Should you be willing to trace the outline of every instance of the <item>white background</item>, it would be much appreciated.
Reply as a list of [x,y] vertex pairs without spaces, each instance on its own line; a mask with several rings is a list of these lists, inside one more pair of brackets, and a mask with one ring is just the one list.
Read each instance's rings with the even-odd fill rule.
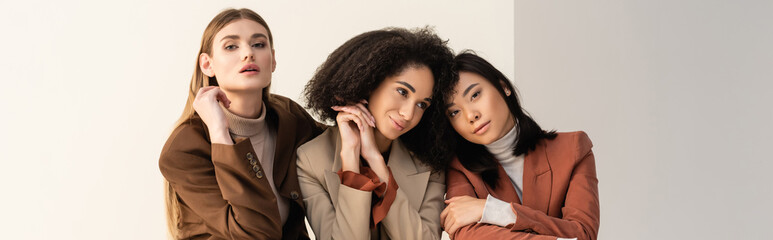
[[0,70],[3,86],[0,91],[0,191],[0,229],[7,239],[165,239],[162,179],[157,166],[158,154],[183,106],[202,33],[208,22],[225,7],[249,7],[265,17],[274,35],[278,64],[271,91],[298,100],[304,84],[331,51],[356,34],[389,26],[418,27],[431,24],[455,51],[475,49],[514,81],[526,108],[544,128],[566,131],[585,130],[594,142],[601,201],[601,239],[694,239],[763,238],[771,224],[773,194],[770,149],[773,117],[770,79],[773,74],[773,4],[763,1],[475,1],[384,1],[379,3],[358,1],[178,1],[161,3],[154,1],[36,1],[0,2]]

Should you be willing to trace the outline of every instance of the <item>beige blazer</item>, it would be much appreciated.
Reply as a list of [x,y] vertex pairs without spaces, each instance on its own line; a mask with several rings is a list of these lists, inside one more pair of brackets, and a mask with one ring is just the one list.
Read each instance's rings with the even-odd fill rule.
[[355,189],[342,184],[337,173],[341,168],[341,161],[340,157],[341,143],[340,135],[337,127],[330,127],[319,136],[298,148],[297,153],[298,176],[308,220],[315,234],[318,239],[439,239],[441,235],[440,221],[439,216],[444,207],[445,177],[443,172],[432,172],[430,168],[414,158],[399,140],[393,141],[387,164],[399,188],[387,215],[375,229],[370,228],[372,192]]

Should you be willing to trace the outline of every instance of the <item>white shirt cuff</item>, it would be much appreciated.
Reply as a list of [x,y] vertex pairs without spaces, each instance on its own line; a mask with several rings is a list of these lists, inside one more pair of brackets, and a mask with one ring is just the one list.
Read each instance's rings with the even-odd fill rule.
[[503,227],[516,222],[516,216],[513,212],[510,203],[505,202],[496,198],[489,194],[487,198],[481,218],[479,223],[484,223],[491,224]]

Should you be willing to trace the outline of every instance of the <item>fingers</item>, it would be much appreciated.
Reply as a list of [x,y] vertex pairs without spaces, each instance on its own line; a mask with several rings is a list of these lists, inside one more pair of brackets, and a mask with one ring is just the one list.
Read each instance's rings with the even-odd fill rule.
[[455,222],[448,228],[446,228],[446,232],[447,231],[449,235],[453,235],[459,228],[460,227],[458,222],[457,221],[453,221]]
[[445,221],[445,219],[448,213],[448,209],[450,208],[447,207],[441,212],[440,217],[440,222],[441,220],[440,224],[443,225],[444,225]]
[[344,106],[336,106],[330,107],[334,110],[341,112],[345,112],[359,116],[363,119],[363,121],[372,127],[375,127],[375,120],[369,112],[365,106],[360,103],[360,104]]
[[344,112],[339,112],[336,118],[336,122],[337,121],[339,126],[341,126],[346,123],[350,121],[355,123],[360,131],[364,131],[363,123],[362,122],[363,120],[359,117],[353,114],[348,113]]
[[[361,110],[364,116],[368,119],[370,119],[375,125],[375,119],[364,104],[368,104],[366,100],[360,100],[362,101],[354,106],[356,106]],[[375,127],[374,125],[373,127]]]
[[465,196],[457,196],[453,197],[444,201],[446,202],[444,203],[449,204],[459,200],[463,198]]
[[332,109],[341,112],[345,112],[359,117],[366,123],[372,127],[375,127],[375,121],[374,123],[372,119],[366,117],[362,111],[359,108],[351,106],[333,106]]
[[206,86],[208,87],[204,87],[200,88],[195,98],[195,100],[197,100],[201,101],[204,99],[213,99],[213,100],[222,102],[226,108],[229,108],[230,106],[231,101],[228,99],[226,95],[219,87],[215,86]]
[[197,91],[197,96],[201,95],[202,94],[215,88],[217,88],[217,86],[206,86],[208,87],[204,87],[200,88],[198,92]]
[[225,94],[221,89],[218,88],[213,91],[217,91],[216,94],[216,99],[224,104],[224,107],[229,108],[230,106],[231,101],[229,100]]
[[[443,224],[443,229],[451,235],[453,233],[449,230],[453,227],[455,221],[453,219],[447,219]],[[448,217],[450,218],[450,216]]]

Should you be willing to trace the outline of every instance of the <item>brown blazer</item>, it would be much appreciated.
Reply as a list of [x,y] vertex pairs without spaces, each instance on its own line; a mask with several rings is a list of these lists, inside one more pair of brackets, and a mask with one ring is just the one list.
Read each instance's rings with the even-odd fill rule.
[[282,227],[276,200],[268,181],[264,176],[259,161],[253,166],[250,162],[250,158],[258,159],[248,138],[236,139],[234,145],[210,144],[207,128],[198,115],[175,129],[167,141],[160,156],[159,165],[162,174],[176,192],[180,205],[181,217],[179,223],[180,239],[308,239],[304,219],[305,212],[299,188],[296,166],[296,148],[320,133],[323,129],[306,112],[301,106],[289,99],[281,96],[272,95],[266,103],[268,125],[277,131],[273,179],[280,196],[289,201],[289,217]]
[[337,172],[341,169],[340,151],[341,147],[340,135],[337,127],[331,127],[316,138],[298,148],[298,175],[310,225],[318,239],[428,239],[439,239],[441,235],[439,214],[444,207],[443,197],[445,189],[444,172],[432,172],[430,168],[412,156],[399,140],[393,141],[387,164],[398,187],[396,195],[385,217],[376,229],[370,229],[372,193],[353,188],[343,184]]
[[499,169],[498,188],[494,190],[484,183],[480,175],[471,172],[464,168],[457,158],[453,160],[447,173],[447,198],[466,195],[485,200],[489,194],[501,200],[511,203],[512,210],[516,216],[516,222],[505,228],[493,225],[477,223],[460,228],[454,235],[454,239],[556,239],[556,237],[584,239],[596,239],[600,220],[598,191],[594,156],[591,150],[592,144],[585,132],[560,133],[554,140],[542,140],[533,151],[528,152],[524,159],[523,188],[523,201],[519,200],[513,185],[500,164]]

